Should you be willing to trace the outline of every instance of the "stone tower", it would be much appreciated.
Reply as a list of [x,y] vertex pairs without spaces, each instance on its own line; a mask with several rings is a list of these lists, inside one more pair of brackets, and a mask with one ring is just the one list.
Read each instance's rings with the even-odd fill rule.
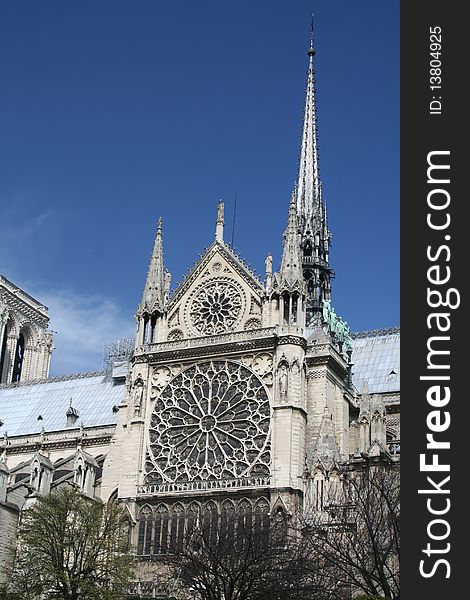
[[329,481],[335,476],[338,463],[349,458],[349,409],[354,399],[350,387],[350,341],[346,323],[336,317],[331,305],[328,253],[330,238],[319,176],[316,127],[312,35],[308,56],[307,91],[298,180],[289,203],[279,272],[273,272],[271,255],[267,255],[265,281],[261,281],[224,240],[224,203],[219,200],[214,239],[179,287],[170,295],[170,276],[164,270],[162,222],[158,222],[155,242],[143,295],[136,312],[137,332],[125,398],[119,407],[117,429],[106,460],[101,491],[104,499],[114,496],[127,504],[134,524],[133,539],[140,557],[149,557],[169,552],[172,544],[181,544],[187,524],[201,519],[207,528],[216,528],[232,514],[254,519],[260,527],[274,511],[286,519],[311,503],[322,506],[328,494]]
[[52,333],[48,328],[49,319],[47,308],[4,277],[0,275],[0,383],[8,384],[39,379],[44,379],[48,377],[52,350]]

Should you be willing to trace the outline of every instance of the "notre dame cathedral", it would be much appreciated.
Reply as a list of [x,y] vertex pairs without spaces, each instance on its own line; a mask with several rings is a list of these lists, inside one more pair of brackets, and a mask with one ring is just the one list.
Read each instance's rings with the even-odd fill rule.
[[171,289],[171,277],[164,264],[162,221],[158,223],[145,286],[136,311],[137,329],[132,349],[101,372],[48,378],[53,343],[47,308],[6,279],[0,276],[0,581],[6,571],[20,514],[36,497],[62,485],[75,486],[86,495],[107,501],[113,498],[126,506],[129,525],[129,547],[139,558],[137,591],[152,592],[154,559],[183,537],[187,521],[197,515],[214,529],[224,514],[236,512],[261,522],[277,511],[288,518],[298,511],[321,510],[328,500],[343,466],[367,457],[384,455],[397,462],[400,454],[399,395],[399,329],[353,333],[333,309],[331,289],[333,274],[329,261],[330,233],[318,165],[313,37],[309,48],[305,108],[297,182],[287,206],[281,263],[276,271],[268,254],[263,278],[252,272],[224,239],[224,204],[218,202],[214,240],[179,287]]

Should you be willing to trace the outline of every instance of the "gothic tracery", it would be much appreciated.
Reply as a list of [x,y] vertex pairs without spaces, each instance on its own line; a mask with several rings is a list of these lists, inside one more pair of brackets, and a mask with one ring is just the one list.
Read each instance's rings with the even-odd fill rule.
[[189,316],[192,327],[199,333],[206,335],[218,334],[232,329],[241,316],[243,305],[242,295],[238,287],[232,283],[220,280],[216,280],[199,288],[196,292],[191,302],[189,309]]
[[270,405],[266,390],[257,376],[243,365],[229,361],[210,361],[190,367],[172,379],[163,390],[156,402],[150,423],[147,482],[178,482],[213,479],[229,479],[251,475],[269,475],[270,454],[269,447],[270,415]]

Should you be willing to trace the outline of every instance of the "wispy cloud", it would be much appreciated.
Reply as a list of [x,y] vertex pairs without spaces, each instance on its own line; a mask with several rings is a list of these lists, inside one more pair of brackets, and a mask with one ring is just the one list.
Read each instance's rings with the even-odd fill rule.
[[97,370],[102,368],[103,353],[104,345],[121,338],[133,337],[135,328],[132,316],[124,314],[122,309],[114,302],[100,296],[86,296],[77,294],[70,290],[62,290],[43,292],[37,290],[34,295],[48,307],[51,320],[50,328],[54,331],[54,350],[52,358],[51,375],[58,375],[91,370]]
[[[45,267],[49,264],[54,253],[58,251],[62,234],[59,226],[61,217],[57,212],[51,209],[42,210],[25,214],[26,208],[22,206],[22,197],[18,195],[9,206],[5,201],[5,207],[2,207],[0,217],[0,272],[19,284],[17,275],[21,275],[23,279],[27,278],[39,268]],[[1,203],[4,198],[0,198]]]
[[63,236],[60,224],[62,216],[55,211],[47,209],[31,214],[23,214],[19,197],[11,206],[1,211],[0,226],[0,272],[49,308],[50,327],[54,332],[54,349],[51,366],[51,375],[59,375],[101,369],[103,362],[103,350],[105,345],[121,338],[134,337],[135,327],[132,315],[125,314],[123,310],[114,300],[98,294],[86,295],[68,287],[62,289],[56,285],[48,288],[46,275],[42,282],[38,281],[38,273],[46,274],[59,252],[65,251],[61,244]]

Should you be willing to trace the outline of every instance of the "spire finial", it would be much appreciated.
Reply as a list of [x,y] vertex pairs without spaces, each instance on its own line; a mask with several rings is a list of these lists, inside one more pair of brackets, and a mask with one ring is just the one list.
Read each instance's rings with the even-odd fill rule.
[[311,20],[311,27],[310,40],[310,44],[308,52],[308,54],[311,58],[310,61],[311,63],[315,54],[314,45],[314,14],[312,11]]
[[219,199],[217,213],[216,231],[216,235],[215,240],[223,244],[224,224],[224,201],[221,199]]
[[289,287],[296,285],[302,287],[303,283],[301,255],[299,241],[299,230],[297,214],[295,188],[292,193],[289,208],[287,226],[284,235],[284,243],[280,273],[282,282]]
[[151,314],[157,311],[162,312],[164,303],[164,280],[162,226],[163,222],[160,216],[157,221],[157,228],[153,250],[150,262],[143,294],[141,302],[139,306],[138,313],[144,313]]

